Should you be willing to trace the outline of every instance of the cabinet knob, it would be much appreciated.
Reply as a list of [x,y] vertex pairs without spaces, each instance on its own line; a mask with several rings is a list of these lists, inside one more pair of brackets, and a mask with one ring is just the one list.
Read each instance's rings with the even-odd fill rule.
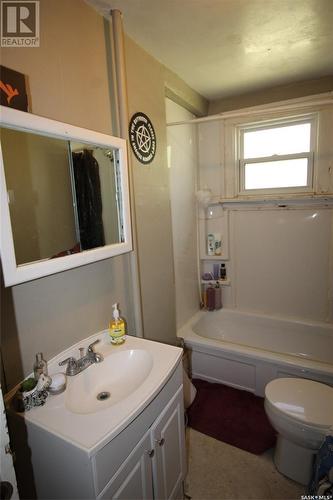
[[163,445],[165,441],[165,439],[163,438],[159,439],[160,440],[156,439],[155,438],[155,442],[160,446],[164,446]]
[[151,459],[154,455],[155,451],[154,449],[153,449],[149,450],[146,450],[146,452]]

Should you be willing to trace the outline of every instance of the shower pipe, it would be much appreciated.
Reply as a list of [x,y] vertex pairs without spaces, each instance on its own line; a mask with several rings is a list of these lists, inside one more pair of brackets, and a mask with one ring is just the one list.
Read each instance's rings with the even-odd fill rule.
[[[117,108],[120,137],[126,139],[127,135],[129,119],[127,87],[125,64],[125,58],[124,37],[122,19],[122,13],[118,10],[111,10],[110,12],[112,23],[112,32],[114,51],[114,69],[116,80],[116,95],[118,104]],[[134,187],[133,168],[129,155],[128,159],[129,169],[128,167],[131,214],[133,246],[133,252],[129,252],[128,256],[131,274],[132,290],[132,298],[134,314],[135,330],[136,336],[140,337],[144,337],[141,295],[141,286],[138,256],[138,246],[136,216]]]
[[[200,309],[204,308],[204,300],[201,283],[201,272],[200,249],[200,241],[199,218],[199,213],[200,209],[198,200],[196,200],[196,234],[197,262],[197,280],[199,296],[199,301]],[[198,165],[195,171],[195,194],[198,190]],[[198,149],[198,140],[196,140],[197,147]]]

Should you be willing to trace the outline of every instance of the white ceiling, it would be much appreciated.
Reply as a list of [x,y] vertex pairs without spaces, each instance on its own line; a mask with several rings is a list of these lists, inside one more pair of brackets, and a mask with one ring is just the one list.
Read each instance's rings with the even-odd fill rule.
[[86,0],[102,13],[107,14],[111,8],[122,10],[124,27],[127,34],[149,53],[162,63],[172,70],[194,89],[210,100],[243,94],[284,84],[312,79],[333,74],[333,0]]

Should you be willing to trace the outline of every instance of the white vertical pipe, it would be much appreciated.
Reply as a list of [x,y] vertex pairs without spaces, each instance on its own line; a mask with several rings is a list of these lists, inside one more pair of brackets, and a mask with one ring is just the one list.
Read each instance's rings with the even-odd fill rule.
[[[112,22],[112,30],[114,50],[116,81],[118,106],[119,120],[119,129],[120,137],[127,139],[129,118],[127,88],[125,62],[124,36],[123,32],[122,15],[119,10],[110,10]],[[133,167],[130,158],[128,154],[129,162],[129,180],[131,208],[132,235],[133,239],[133,251],[129,255],[129,261],[131,274],[135,329],[136,336],[140,337],[144,337],[142,314],[141,289],[138,256],[138,247],[136,221]]]
[[127,139],[128,121],[128,107],[127,88],[125,64],[125,58],[124,39],[122,21],[122,13],[118,10],[111,10],[112,30],[114,48],[115,66],[115,71],[118,102],[118,107],[120,131],[120,136]]

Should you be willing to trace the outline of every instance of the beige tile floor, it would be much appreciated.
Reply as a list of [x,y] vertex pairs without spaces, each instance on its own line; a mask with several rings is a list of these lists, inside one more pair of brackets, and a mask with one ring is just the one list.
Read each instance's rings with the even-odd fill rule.
[[251,499],[262,500],[281,499],[285,500],[294,499],[300,500],[305,490],[302,486],[288,479],[276,471],[272,460],[273,450],[270,450],[259,456],[252,454],[211,438],[187,427],[186,435],[188,456],[188,473],[186,485],[186,493],[194,500],[246,500]]

